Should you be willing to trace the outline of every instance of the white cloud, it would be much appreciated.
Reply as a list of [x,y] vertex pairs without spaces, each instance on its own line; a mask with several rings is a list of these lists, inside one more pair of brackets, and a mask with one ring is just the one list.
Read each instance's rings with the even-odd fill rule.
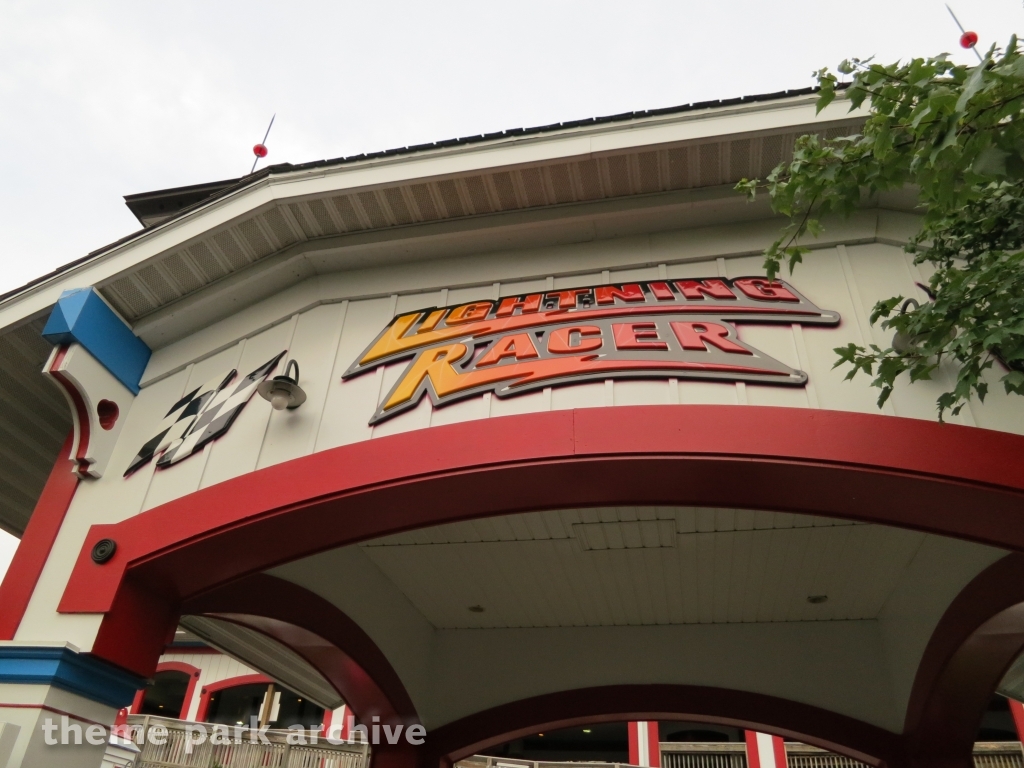
[[[251,146],[260,139],[271,114],[278,115],[270,141],[270,162],[301,162],[497,130],[810,85],[811,71],[849,55],[878,55],[882,60],[952,50],[961,58],[971,56],[956,47],[958,33],[940,0],[873,1],[828,5],[808,0],[697,2],[693,0],[521,0],[517,3],[441,2],[255,2],[186,0],[170,6],[129,2],[39,3],[9,1],[0,6],[0,292],[132,232],[138,225],[119,199],[124,194],[239,176],[252,166]],[[958,9],[963,21],[979,32],[983,43],[1006,40],[1023,18],[1019,0],[977,0]]]

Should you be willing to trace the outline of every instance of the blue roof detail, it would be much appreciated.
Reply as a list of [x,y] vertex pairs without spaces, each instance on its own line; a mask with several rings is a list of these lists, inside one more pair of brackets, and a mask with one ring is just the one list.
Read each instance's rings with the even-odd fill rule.
[[42,336],[52,343],[59,345],[78,343],[85,349],[127,388],[135,394],[139,393],[139,385],[152,351],[107,304],[92,287],[65,291],[58,300],[42,332]]
[[91,655],[77,653],[66,647],[46,647],[4,646],[0,649],[0,683],[52,685],[91,700],[116,708],[124,707],[132,702],[137,690],[145,686],[144,679]]

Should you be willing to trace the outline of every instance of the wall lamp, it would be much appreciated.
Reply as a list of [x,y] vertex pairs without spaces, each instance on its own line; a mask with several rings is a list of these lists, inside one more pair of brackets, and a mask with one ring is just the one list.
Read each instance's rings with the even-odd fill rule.
[[[285,374],[263,382],[257,388],[258,393],[265,399],[269,401],[275,410],[294,409],[299,407],[306,399],[306,392],[298,385],[299,373],[299,365],[294,359],[289,361]],[[290,375],[294,365],[294,377]]]
[[[900,354],[907,354],[916,351],[920,342],[920,337],[914,336],[909,336],[898,330],[894,336],[892,343],[893,350]],[[906,314],[909,307],[913,305],[915,310],[920,309],[920,303],[912,298],[908,298],[903,304],[900,310],[901,315]]]
[[[894,335],[892,343],[893,350],[900,354],[908,354],[917,352],[921,345],[925,341],[927,334],[911,336],[898,331]],[[921,304],[916,299],[908,298],[903,303],[900,309],[900,315],[906,314],[911,306],[916,310],[920,309]],[[915,283],[918,287],[925,291],[931,301],[935,301],[935,294],[929,287],[921,283]],[[944,339],[945,344],[957,337],[955,329],[951,329]]]

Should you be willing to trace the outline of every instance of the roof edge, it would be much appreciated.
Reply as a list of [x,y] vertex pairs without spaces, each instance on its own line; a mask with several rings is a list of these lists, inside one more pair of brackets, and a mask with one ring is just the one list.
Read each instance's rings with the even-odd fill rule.
[[297,164],[283,163],[269,165],[239,179],[204,183],[128,195],[123,198],[129,204],[187,192],[198,192],[207,187],[217,189],[210,195],[181,209],[165,219],[136,231],[0,295],[0,305],[35,287],[59,277],[65,273],[156,229],[179,219],[199,208],[251,186],[271,176],[350,165],[365,161],[414,155],[429,151],[546,134],[607,124],[626,123],[654,117],[660,117],[762,103],[813,95],[821,90],[816,86],[727,99],[699,102],[683,105],[590,118],[529,128],[520,128],[374,152]]

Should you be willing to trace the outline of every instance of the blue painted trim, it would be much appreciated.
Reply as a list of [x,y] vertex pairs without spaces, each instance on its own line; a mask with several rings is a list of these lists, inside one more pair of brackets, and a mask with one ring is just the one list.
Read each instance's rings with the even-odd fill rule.
[[75,652],[65,647],[46,647],[0,646],[0,683],[51,685],[114,708],[121,708],[131,704],[137,691],[147,685],[144,679],[90,655]]
[[42,332],[42,336],[55,345],[78,343],[134,394],[138,394],[141,379],[152,352],[106,303],[93,287],[65,291],[58,300]]

